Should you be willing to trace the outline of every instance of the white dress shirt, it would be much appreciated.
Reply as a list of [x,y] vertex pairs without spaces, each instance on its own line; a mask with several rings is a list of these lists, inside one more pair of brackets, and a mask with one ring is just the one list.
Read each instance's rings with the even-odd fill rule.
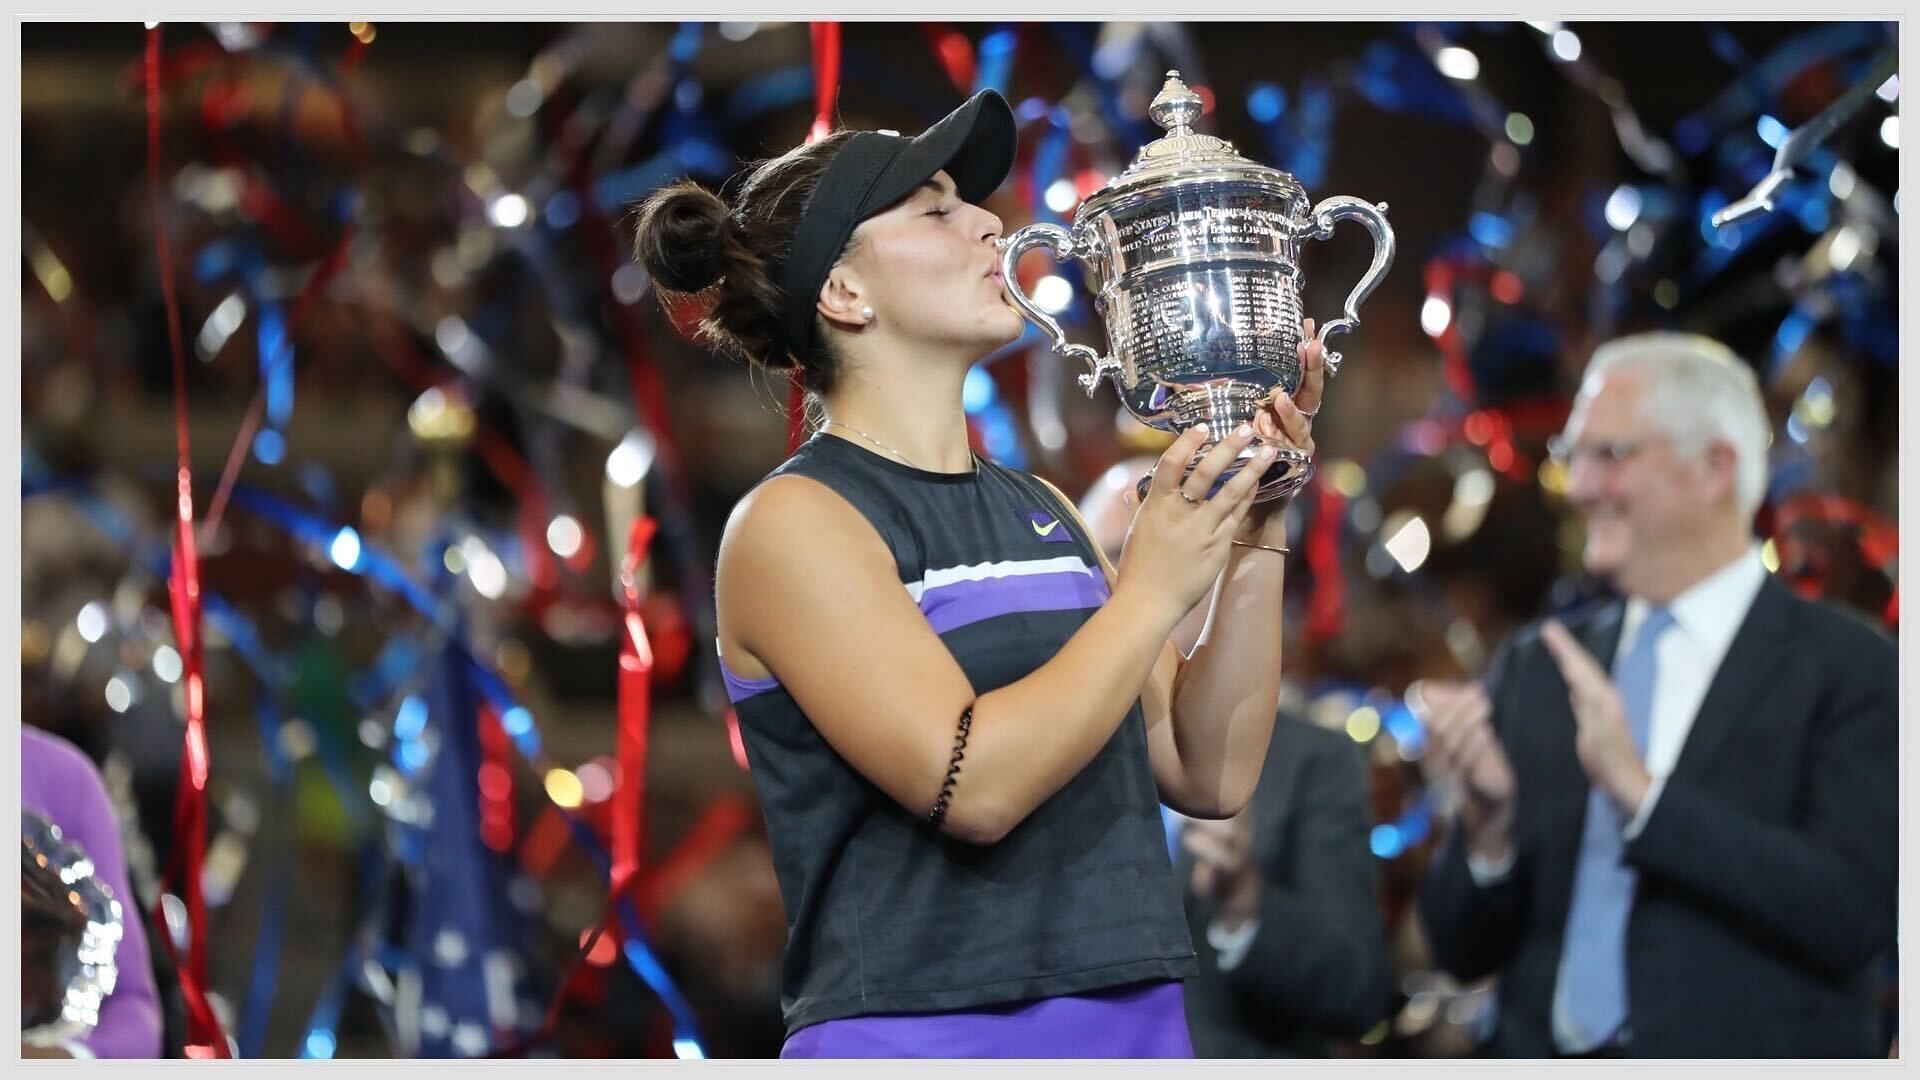
[[[1757,547],[1751,547],[1741,557],[1685,591],[1668,606],[1676,625],[1658,642],[1656,676],[1644,763],[1652,782],[1634,817],[1625,826],[1624,835],[1629,841],[1641,832],[1678,760],[1696,716],[1736,634],[1743,623],[1767,575]],[[1616,662],[1623,657],[1651,608],[1644,599],[1630,598],[1623,617],[1620,649],[1616,650]]]

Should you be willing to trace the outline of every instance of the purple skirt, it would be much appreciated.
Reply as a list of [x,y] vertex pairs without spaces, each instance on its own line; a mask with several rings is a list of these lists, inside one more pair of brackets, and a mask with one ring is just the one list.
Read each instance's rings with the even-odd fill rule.
[[788,1036],[780,1055],[786,1058],[1193,1058],[1184,1009],[1183,987],[1179,981],[1164,980],[1080,994],[1068,995],[956,1012],[866,1015],[811,1024]]

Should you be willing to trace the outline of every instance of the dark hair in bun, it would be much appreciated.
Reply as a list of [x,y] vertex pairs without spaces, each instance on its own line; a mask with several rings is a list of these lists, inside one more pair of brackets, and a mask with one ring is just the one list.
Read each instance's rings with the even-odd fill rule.
[[788,254],[801,214],[830,162],[851,133],[842,131],[757,165],[736,194],[732,208],[718,195],[693,180],[678,181],[653,192],[638,206],[634,257],[661,290],[683,294],[712,291],[712,303],[699,329],[716,348],[783,373],[799,368],[805,388],[820,394],[831,388],[838,364],[821,337],[799,356],[780,337],[785,298],[776,275]]

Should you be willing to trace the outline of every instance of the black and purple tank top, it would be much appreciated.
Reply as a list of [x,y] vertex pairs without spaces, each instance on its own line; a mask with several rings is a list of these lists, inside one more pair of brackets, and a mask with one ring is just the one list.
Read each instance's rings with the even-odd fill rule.
[[[1139,703],[1088,766],[998,843],[981,847],[946,837],[881,792],[830,748],[772,672],[764,681],[726,676],[765,820],[790,929],[784,964],[783,1011],[790,1034],[809,1025],[855,1017],[950,1013],[956,1025],[1027,1002],[1080,995],[1096,1008],[1116,988],[1182,979],[1197,971],[1179,886],[1170,865]],[[892,550],[900,581],[981,695],[1023,678],[1051,658],[1108,597],[1095,547],[1048,487],[1030,476],[979,459],[972,474],[919,471],[827,434],[809,440],[772,475],[797,474],[822,482],[859,510]],[[1176,985],[1155,996],[1165,1024],[1185,1039]],[[1083,1031],[1097,1040],[1084,1051],[1098,1057],[1097,1020]]]

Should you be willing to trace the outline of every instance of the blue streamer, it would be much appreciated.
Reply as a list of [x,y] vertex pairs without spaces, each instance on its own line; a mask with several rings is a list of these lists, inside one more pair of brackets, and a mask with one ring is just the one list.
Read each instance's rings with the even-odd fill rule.
[[385,700],[402,681],[417,669],[419,662],[419,650],[413,639],[406,636],[395,636],[385,643],[368,669],[362,673],[352,686],[350,693],[358,700],[372,701]]
[[1752,62],[1744,48],[1725,26],[1713,23],[1708,29],[1710,47],[1716,56],[1730,67],[1737,70],[1751,66]]
[[1693,155],[1708,149],[1722,132],[1761,111],[1778,111],[1777,93],[1808,67],[1856,50],[1885,45],[1892,38],[1888,25],[1865,20],[1820,24],[1778,46],[1761,61],[1735,65],[1740,77],[1703,107],[1682,117],[1674,126],[1674,142],[1684,154]]
[[1285,93],[1271,84],[1258,84],[1249,95],[1248,112],[1257,120],[1262,116],[1268,117],[1260,126],[1270,155],[1278,166],[1290,172],[1304,187],[1313,188],[1324,182],[1329,157],[1335,110],[1332,86],[1316,76],[1307,76],[1302,80],[1297,101],[1290,109]]
[[724,115],[729,123],[742,123],[769,111],[809,100],[814,92],[813,75],[811,65],[793,65],[768,73],[754,76],[739,84],[725,106]]
[[352,972],[357,971],[362,963],[363,954],[359,945],[349,947],[346,959],[325,986],[319,996],[295,1055],[302,1059],[331,1059],[338,1049],[337,1030]]
[[1007,95],[1017,43],[1017,33],[1013,28],[1003,25],[983,37],[976,48],[976,80],[972,92],[991,89]]
[[1071,145],[1070,120],[1057,116],[1035,150],[1031,160],[1032,189],[1035,194],[1035,213],[1038,218],[1056,224],[1064,224],[1067,220],[1062,213],[1054,210],[1047,204],[1046,191],[1056,179],[1060,178],[1066,166]]
[[1375,105],[1388,111],[1429,116],[1462,126],[1477,127],[1474,111],[1454,82],[1438,72],[1431,61],[1411,43],[1400,39],[1382,39],[1372,43],[1364,50],[1361,63],[1353,78],[1354,88]]
[[[291,417],[294,401],[293,365],[294,357],[285,308],[267,280],[270,271],[258,225],[246,230],[243,239],[228,237],[209,242],[194,258],[194,276],[202,285],[211,285],[236,276],[250,301],[254,318],[258,367],[265,396],[267,432],[284,427]],[[269,439],[262,463],[273,464],[274,444]],[[343,206],[350,210],[353,196],[336,201],[336,213]]]
[[1287,101],[1284,90],[1270,82],[1256,82],[1248,93],[1247,104],[1248,115],[1256,122],[1263,125],[1272,123],[1286,111]]
[[707,24],[698,22],[685,22],[677,30],[669,46],[670,57],[676,66],[683,67],[691,64],[700,51],[704,41],[704,35]]
[[242,1022],[238,1040],[238,1057],[251,1059],[262,1058],[272,1003],[275,995],[288,904],[290,873],[290,856],[283,852],[278,857],[282,871],[273,877],[263,909],[253,954],[253,965],[248,989],[241,1012]]
[[690,175],[711,178],[723,177],[733,168],[733,158],[723,147],[702,139],[688,138],[646,161],[624,170],[609,173],[595,180],[592,189],[593,202],[602,213],[614,214],[658,187],[682,176]]
[[[653,950],[642,920],[630,895],[620,899],[615,905],[616,919],[626,937],[621,951],[629,966],[655,993],[673,1020],[676,1052],[684,1056],[705,1056],[704,1044],[698,1035],[697,1019]],[[588,823],[570,813],[565,818],[569,833],[581,851],[602,877],[611,878],[611,858]]]
[[[1712,241],[1700,251],[1686,274],[1686,285],[1694,289],[1710,280],[1745,251],[1796,222],[1794,216],[1776,213],[1716,229]],[[1703,210],[1712,200],[1702,199]],[[1718,202],[1724,206],[1727,200],[1721,195]],[[1705,211],[1709,218],[1712,211]]]
[[1414,798],[1395,821],[1375,826],[1370,833],[1369,846],[1374,855],[1383,860],[1393,860],[1423,842],[1431,829],[1432,809],[1430,796],[1424,791]]
[[1405,756],[1409,758],[1417,757],[1424,752],[1427,740],[1425,730],[1405,701],[1401,698],[1381,711],[1381,727],[1393,737]]
[[1478,211],[1469,218],[1468,231],[1475,241],[1486,248],[1495,250],[1504,249],[1512,242],[1514,235],[1514,226],[1504,215],[1486,211]]
[[256,329],[261,379],[265,388],[266,422],[275,428],[283,427],[290,420],[293,406],[292,364],[293,352],[284,316],[278,304],[265,304],[258,311]]
[[262,693],[256,696],[255,715],[263,747],[267,749],[269,761],[269,775],[273,786],[285,792],[290,789],[293,779],[292,765],[280,748],[283,720],[281,713],[270,695]]

